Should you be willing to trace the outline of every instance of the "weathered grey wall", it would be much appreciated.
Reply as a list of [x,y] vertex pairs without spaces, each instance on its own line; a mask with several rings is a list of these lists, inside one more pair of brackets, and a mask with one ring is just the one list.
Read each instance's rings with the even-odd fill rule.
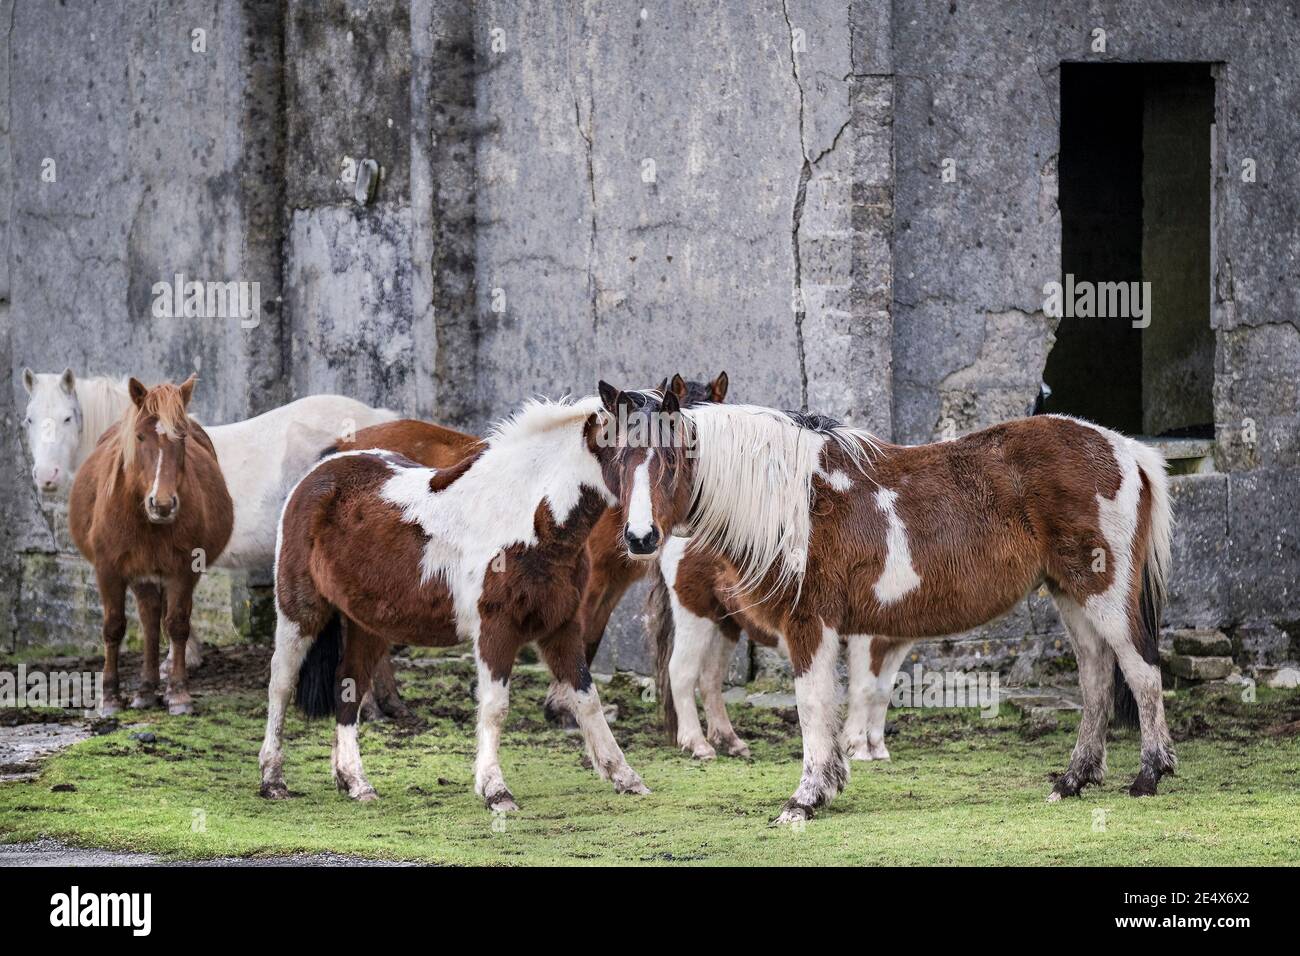
[[[1041,287],[1061,272],[1057,183],[1060,61],[1214,61],[1217,81],[1214,232],[1216,473],[1175,480],[1179,525],[1170,624],[1241,627],[1256,649],[1277,645],[1276,625],[1300,618],[1295,581],[1300,575],[1300,327],[1296,326],[1300,201],[1297,179],[1297,11],[1284,5],[1160,2],[785,0],[739,4],[502,2],[498,0],[243,0],[237,4],[0,2],[1,34],[0,238],[7,252],[0,270],[0,400],[9,450],[21,365],[174,377],[201,369],[200,410],[212,422],[237,418],[305,393],[331,390],[476,430],[531,393],[591,392],[598,377],[635,384],[728,370],[736,398],[827,411],[902,441],[927,441],[1021,414],[1035,395],[1054,338]],[[63,558],[22,468],[0,490],[0,600],[22,605],[0,619],[30,625],[50,594],[46,624],[80,629],[77,574]],[[261,325],[151,318],[149,286],[174,274],[261,282]],[[1063,649],[1051,603],[1033,595],[1003,622],[931,651],[959,660],[1053,657]],[[602,664],[644,667],[635,593],[624,605]],[[372,158],[385,170],[374,203],[356,205],[344,162]],[[1109,31],[1104,55],[1088,50],[1093,27]],[[42,158],[57,160],[58,183],[40,183]],[[191,29],[208,30],[208,53],[190,51]],[[1258,182],[1240,181],[1245,158],[1256,161]]]

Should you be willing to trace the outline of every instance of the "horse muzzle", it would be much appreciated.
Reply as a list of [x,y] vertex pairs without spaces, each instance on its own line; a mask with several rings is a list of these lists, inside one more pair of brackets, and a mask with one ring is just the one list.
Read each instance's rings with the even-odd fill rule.
[[658,553],[660,541],[660,535],[657,529],[651,526],[649,531],[640,535],[634,533],[629,529],[625,529],[624,538],[627,553],[629,557],[638,560],[649,560],[655,557]]
[[161,503],[151,496],[146,500],[145,509],[148,520],[154,524],[169,524],[174,522],[179,512],[179,497],[173,495],[169,503]]

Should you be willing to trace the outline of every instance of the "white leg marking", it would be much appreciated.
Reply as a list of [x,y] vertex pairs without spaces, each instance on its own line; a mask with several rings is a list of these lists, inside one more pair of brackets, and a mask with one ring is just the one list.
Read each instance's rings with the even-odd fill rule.
[[872,642],[884,639],[852,636],[848,638],[850,695],[848,717],[845,729],[845,743],[851,760],[890,760],[890,755],[884,741],[884,729],[896,675],[910,648],[910,643],[891,644],[882,656],[879,675],[872,672],[870,666]]
[[289,795],[284,782],[282,764],[282,738],[285,713],[296,686],[299,670],[312,642],[303,638],[298,625],[278,611],[275,645],[268,688],[268,706],[266,730],[259,758],[262,780],[261,791],[263,796],[281,798]]
[[640,777],[628,764],[608,725],[596,686],[592,684],[584,692],[562,682],[559,686],[559,694],[575,717],[582,732],[593,767],[601,778],[613,783],[617,792],[646,794],[650,792]]
[[352,798],[361,801],[369,801],[377,799],[377,794],[365,777],[363,772],[358,740],[358,726],[355,722],[351,724],[336,724],[335,743],[333,750],[334,775],[338,786]]
[[508,682],[502,682],[493,678],[488,667],[479,659],[478,666],[478,684],[477,749],[475,771],[475,793],[484,799],[490,809],[504,811],[517,809],[503,776],[499,763],[499,748],[501,732],[508,712],[509,700]]
[[836,668],[840,643],[838,634],[832,628],[824,627],[821,642],[808,669],[794,680],[803,741],[803,771],[800,783],[775,824],[789,823],[807,819],[812,810],[827,803],[844,788],[849,778],[849,765],[840,747],[840,691]]
[[717,629],[712,621],[696,615],[682,606],[675,593],[670,590],[670,600],[674,621],[674,641],[669,666],[669,676],[678,722],[677,740],[680,746],[698,759],[711,760],[717,755],[705,737],[699,719],[696,702],[696,689],[707,659],[719,637]]

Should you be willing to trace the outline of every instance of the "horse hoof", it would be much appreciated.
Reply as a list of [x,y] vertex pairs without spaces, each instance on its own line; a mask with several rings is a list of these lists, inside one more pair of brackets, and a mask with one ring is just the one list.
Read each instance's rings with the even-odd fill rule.
[[100,716],[107,717],[115,715],[121,711],[122,707],[120,699],[106,699],[102,701],[99,710]]
[[694,745],[689,748],[693,758],[702,761],[710,761],[715,759],[717,755],[715,750],[709,743],[701,742]]
[[168,712],[170,716],[179,716],[192,715],[194,711],[193,703],[190,701],[183,701],[185,702],[168,703]]
[[149,709],[159,707],[161,703],[160,697],[156,694],[137,694],[132,699],[129,706],[132,709]]
[[1062,794],[1055,790],[1053,790],[1047,795],[1046,802],[1050,804],[1058,802],[1062,799]]
[[373,787],[367,786],[357,793],[349,795],[358,802],[371,802],[379,799],[379,796]]
[[779,827],[789,825],[801,825],[811,819],[813,815],[810,808],[798,804],[792,805],[788,804],[783,810],[781,814],[768,825],[772,827]]
[[615,786],[616,792],[622,794],[633,794],[646,795],[652,793],[638,775],[633,772],[630,777],[622,780],[615,780]]
[[752,755],[750,749],[747,744],[738,740],[728,748],[727,752],[729,756],[745,759],[750,759]]
[[496,814],[517,812],[519,808],[514,799],[511,793],[508,791],[501,791],[485,799],[485,804],[488,810]]
[[259,795],[263,798],[271,800],[282,800],[289,798],[289,792],[286,785],[281,781],[264,782],[260,786]]

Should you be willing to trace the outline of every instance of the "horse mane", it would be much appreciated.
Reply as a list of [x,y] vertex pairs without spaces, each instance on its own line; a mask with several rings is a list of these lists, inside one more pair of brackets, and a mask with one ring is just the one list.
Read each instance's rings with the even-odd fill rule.
[[121,419],[126,409],[132,407],[126,377],[93,376],[75,379],[75,390],[82,417],[80,441],[77,448],[76,467],[80,467],[96,446],[99,439]]
[[694,430],[695,465],[690,521],[700,545],[722,551],[735,561],[739,575],[737,591],[753,591],[775,569],[777,580],[760,601],[789,585],[795,586],[797,602],[809,556],[813,478],[821,469],[821,452],[828,441],[840,448],[860,472],[882,446],[870,433],[843,425],[831,419],[738,404],[706,404],[682,411]]
[[604,416],[606,413],[599,397],[590,396],[580,399],[562,398],[558,400],[542,399],[528,399],[518,411],[493,425],[487,434],[486,442],[489,446],[498,447],[533,437],[555,429],[586,421],[593,414]]
[[113,446],[109,453],[110,467],[108,491],[112,491],[118,474],[127,472],[134,464],[138,442],[136,438],[135,421],[139,415],[156,418],[160,433],[174,440],[185,435],[189,428],[190,420],[179,386],[169,383],[163,383],[149,389],[140,408],[130,401],[118,422],[115,432],[109,440]]

